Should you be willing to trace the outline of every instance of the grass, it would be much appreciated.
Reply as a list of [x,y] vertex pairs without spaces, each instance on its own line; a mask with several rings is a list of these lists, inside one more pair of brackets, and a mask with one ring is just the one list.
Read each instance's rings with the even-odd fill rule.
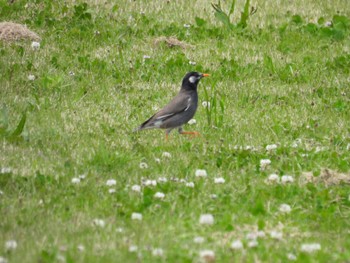
[[[98,1],[17,1],[0,1],[0,16],[3,20],[26,24],[42,38],[40,49],[32,50],[30,41],[11,43],[0,42],[0,72],[2,115],[0,159],[0,212],[0,256],[12,262],[198,262],[201,249],[214,250],[217,262],[286,262],[288,253],[294,254],[297,262],[349,262],[349,187],[346,183],[327,185],[321,182],[304,184],[299,181],[305,171],[321,178],[324,167],[339,173],[349,173],[350,118],[349,109],[350,10],[346,0],[329,1],[296,1],[251,3],[258,11],[248,19],[246,28],[225,27],[215,17],[209,1],[121,1],[103,4]],[[197,130],[203,135],[199,138],[190,139],[171,132],[169,143],[164,141],[164,132],[155,130],[135,134],[131,131],[177,94],[184,73],[193,70],[210,73],[212,77],[203,79],[199,86],[200,103],[210,101],[211,108],[199,107],[196,117],[197,124],[184,128]],[[272,173],[293,175],[296,181],[290,184],[266,184],[267,177]],[[189,48],[169,47],[166,43],[154,45],[154,41],[163,36],[173,36],[187,44]],[[131,190],[132,185],[141,185],[142,180],[164,177],[169,181],[152,186],[143,186],[140,194]],[[266,237],[258,238],[258,246],[250,249],[246,235],[258,230],[265,231]],[[199,225],[200,214],[211,213],[216,221],[212,226]],[[301,251],[301,244],[320,243],[321,250],[311,253]],[[242,240],[245,249],[238,251],[230,250],[230,244],[237,239]],[[7,250],[4,243],[9,240],[17,240],[16,250]],[[259,167],[260,159],[270,159],[272,164],[262,171]],[[283,202],[293,208],[288,215],[278,211]],[[209,175],[205,178],[195,178],[196,169],[205,169]],[[130,220],[133,212],[143,213],[143,221]],[[270,238],[270,231],[283,232],[283,239]],[[154,248],[163,248],[164,256],[151,256]],[[105,227],[93,225],[94,219],[104,219]],[[87,175],[78,185],[71,180],[83,174]],[[155,192],[165,192],[164,200],[154,199]],[[194,189],[173,178],[194,182]],[[244,1],[237,1],[235,13],[243,9]],[[214,184],[215,177],[224,177],[225,184]],[[193,238],[203,236],[204,244],[193,243]],[[116,179],[116,186],[105,186],[108,179]],[[277,143],[277,149],[270,152],[264,147]],[[136,253],[128,252],[131,245],[139,247]],[[146,162],[149,168],[141,169],[140,162]],[[163,157],[163,152],[170,152],[171,158]],[[222,2],[222,8],[228,11],[229,5]],[[108,191],[109,187],[117,190],[112,195]],[[28,80],[28,75],[35,75],[35,80]],[[333,20],[332,27],[324,24]],[[85,251],[77,250],[81,244]]]

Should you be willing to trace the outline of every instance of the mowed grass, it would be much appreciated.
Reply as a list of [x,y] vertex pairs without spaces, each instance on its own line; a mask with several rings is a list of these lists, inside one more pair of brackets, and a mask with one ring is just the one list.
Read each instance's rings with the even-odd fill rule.
[[[18,1],[11,4],[6,1],[0,3],[0,20],[26,24],[42,37],[39,50],[32,49],[30,40],[13,43],[0,42],[0,88],[2,128],[8,122],[7,132],[1,134],[0,173],[0,256],[11,262],[199,262],[202,250],[213,250],[217,262],[285,262],[294,255],[296,262],[345,262],[350,260],[349,218],[350,195],[348,177],[350,162],[350,77],[350,8],[347,1],[296,1],[252,3],[258,10],[249,20],[247,29],[228,28],[216,20],[209,1],[118,1],[114,3],[69,1]],[[163,131],[155,130],[136,133],[131,131],[163,106],[178,92],[183,76],[189,71],[198,71],[211,74],[210,78],[202,79],[198,89],[200,102],[195,125],[186,125],[184,130],[195,130],[201,133],[201,137],[191,139],[172,132],[167,142]],[[322,180],[305,183],[303,173],[311,171],[316,178],[323,178],[325,168],[345,174],[346,181],[329,185]],[[154,43],[161,36],[173,36],[189,45],[183,48]],[[293,183],[267,183],[269,174],[293,175]],[[24,111],[27,120],[20,136],[9,136],[16,128]],[[320,244],[321,249],[311,253],[302,251],[301,245],[310,243]],[[214,225],[199,224],[200,214],[213,214]],[[251,235],[262,230],[266,235],[257,238],[258,246],[250,247]],[[237,24],[244,2],[239,1],[232,22]],[[241,239],[244,249],[233,250],[230,243]],[[195,176],[196,169],[206,169],[208,176],[201,179]],[[261,159],[270,159],[272,164],[264,169],[260,168]],[[284,213],[279,210],[281,204],[289,204],[292,212]],[[134,212],[143,214],[143,221],[131,220]],[[17,241],[17,249],[10,249],[5,243],[11,240]],[[143,185],[146,180],[157,180],[157,186]],[[165,194],[163,201],[153,197],[158,191]],[[224,184],[214,184],[214,178],[225,178]],[[277,149],[268,152],[265,147],[276,143]],[[141,185],[141,192],[131,190],[133,185]],[[163,255],[154,255],[156,247],[162,249]],[[204,243],[194,242],[195,237],[203,237]],[[73,183],[81,174],[86,176],[78,183]],[[202,107],[203,101],[210,102],[210,108]],[[111,186],[106,185],[111,178],[117,183]],[[104,227],[97,223],[96,219],[104,220]],[[225,2],[222,7],[227,10],[230,4]],[[34,75],[36,80],[29,80],[28,75]],[[194,182],[194,188],[185,185]],[[276,238],[273,233],[283,235]]]

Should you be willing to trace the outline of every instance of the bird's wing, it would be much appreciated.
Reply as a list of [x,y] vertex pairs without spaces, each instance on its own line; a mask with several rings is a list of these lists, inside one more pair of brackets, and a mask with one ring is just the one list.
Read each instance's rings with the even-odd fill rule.
[[143,123],[142,123],[138,129],[142,129],[158,127],[167,119],[175,115],[188,110],[191,104],[191,96],[182,94],[180,93],[167,105],[165,107],[155,114],[149,119]]

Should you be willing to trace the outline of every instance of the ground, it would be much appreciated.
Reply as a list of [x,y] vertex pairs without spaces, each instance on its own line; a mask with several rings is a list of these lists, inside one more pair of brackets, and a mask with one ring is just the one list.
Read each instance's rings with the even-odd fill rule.
[[[37,45],[30,40],[12,41],[0,40],[0,98],[1,103],[0,150],[0,262],[212,262],[346,262],[350,260],[349,218],[350,210],[349,172],[350,168],[350,35],[350,7],[347,0],[327,1],[269,1],[249,3],[256,11],[243,26],[240,22],[244,1],[238,1],[229,23],[223,23],[223,14],[216,14],[209,1],[58,1],[0,1],[0,20],[24,24],[41,38]],[[191,138],[172,132],[166,142],[163,130],[149,130],[133,134],[134,129],[169,101],[178,92],[183,77],[189,70],[212,74],[209,78],[202,79],[198,87],[200,106],[195,116],[196,123],[183,128],[201,132],[201,137]],[[222,10],[227,14],[231,5],[230,1],[221,1]]]

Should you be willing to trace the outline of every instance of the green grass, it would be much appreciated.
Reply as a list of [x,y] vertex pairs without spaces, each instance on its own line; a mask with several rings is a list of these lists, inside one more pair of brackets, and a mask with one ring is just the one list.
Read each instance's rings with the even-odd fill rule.
[[[209,249],[215,252],[217,262],[287,262],[287,253],[293,253],[299,262],[345,262],[350,260],[349,218],[350,214],[349,186],[345,183],[328,186],[323,183],[299,183],[302,172],[312,171],[318,177],[324,167],[343,173],[349,173],[350,95],[350,10],[347,0],[329,1],[282,1],[277,5],[274,0],[257,4],[257,13],[250,17],[246,28],[226,27],[216,19],[210,1],[119,1],[115,4],[93,1],[30,1],[15,0],[12,5],[5,1],[0,2],[0,19],[25,24],[42,37],[40,50],[33,50],[30,42],[0,43],[1,122],[0,173],[0,256],[14,262],[198,262],[200,250]],[[172,132],[167,143],[163,131],[155,130],[135,133],[131,131],[176,95],[185,72],[194,70],[212,74],[199,83],[200,104],[210,100],[211,108],[199,107],[195,118],[198,124],[184,128],[198,130],[203,135],[192,140]],[[195,47],[183,49],[154,44],[155,39],[162,36],[173,36]],[[269,185],[264,182],[271,173],[294,175],[294,183],[286,185]],[[155,179],[166,177],[169,181],[153,187],[142,186],[141,193],[132,192],[131,187],[145,179]],[[246,235],[257,230],[265,231],[266,237],[258,239],[258,247],[248,248]],[[319,243],[322,250],[312,253],[301,252],[301,243]],[[212,213],[216,222],[211,226],[199,225],[200,214]],[[230,250],[230,244],[237,239],[243,240],[244,249],[239,251]],[[17,249],[9,252],[4,245],[7,240],[17,240]],[[233,20],[238,19],[245,1],[237,1]],[[284,203],[289,204],[293,210],[288,214],[281,214],[278,207]],[[283,240],[275,240],[268,235],[273,229],[283,233]],[[273,163],[262,172],[259,167],[260,160],[267,158]],[[206,169],[208,178],[195,178],[196,169]],[[170,178],[182,179],[196,184],[193,189]],[[130,220],[133,212],[143,213],[142,222]],[[72,184],[71,179],[85,173],[87,177],[78,184]],[[151,256],[153,248],[163,248],[163,257]],[[106,224],[104,228],[93,225],[94,219],[103,219]],[[199,235],[205,238],[204,244],[197,244],[192,240]],[[270,153],[264,148],[271,143],[279,147]],[[163,201],[153,198],[157,191],[166,195]],[[216,177],[225,177],[225,184],[213,184]],[[23,132],[19,123],[25,111],[26,117]],[[108,179],[116,179],[116,186],[105,186]],[[131,245],[139,246],[136,253],[128,252]],[[147,163],[148,169],[139,169],[140,162]],[[170,152],[171,158],[162,157],[163,152]],[[226,11],[231,3],[221,2]],[[328,21],[334,21],[331,27],[323,25]],[[28,80],[28,75],[35,75],[35,81]],[[114,188],[117,192],[110,194],[108,188]],[[297,141],[301,141],[297,147],[290,147]],[[86,250],[77,251],[80,244]]]

